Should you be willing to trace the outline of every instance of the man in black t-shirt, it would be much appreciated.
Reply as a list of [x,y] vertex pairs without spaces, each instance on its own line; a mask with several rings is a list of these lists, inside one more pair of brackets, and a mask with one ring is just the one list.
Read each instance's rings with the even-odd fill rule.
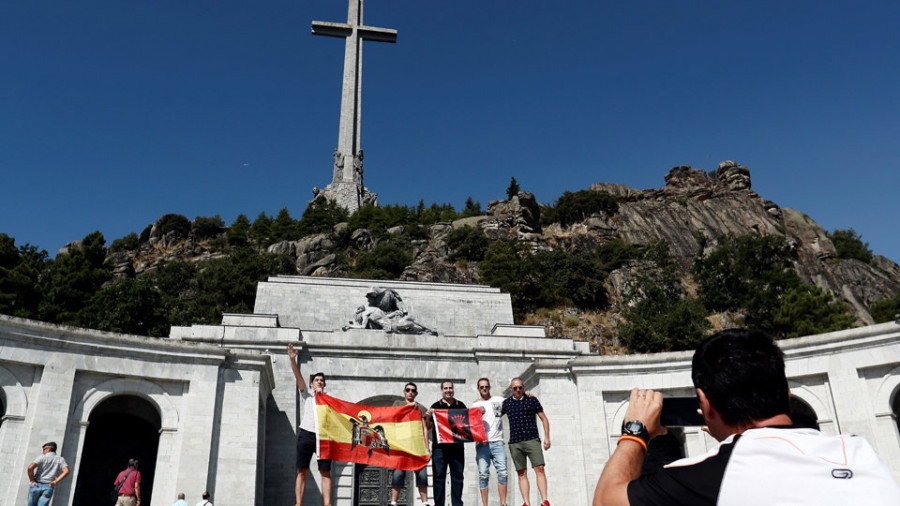
[[[449,443],[439,444],[434,423],[429,423],[431,427],[432,446],[433,488],[435,506],[444,506],[445,500],[446,474],[449,466],[451,486],[451,506],[462,506],[463,477],[465,456],[463,443]],[[454,398],[454,387],[452,381],[447,380],[441,383],[442,398],[433,404],[426,414],[426,419],[431,421],[434,409],[466,409],[466,405]]]
[[649,440],[666,432],[660,423],[663,394],[650,390],[632,390],[619,443],[602,472],[595,491],[593,506],[648,505],[736,505],[791,504],[842,505],[849,504],[900,505],[900,489],[887,469],[864,439],[852,436],[827,436],[814,429],[793,427],[789,416],[790,396],[782,352],[771,337],[762,332],[738,329],[717,332],[698,346],[693,358],[692,378],[709,434],[721,443],[706,455],[679,460],[650,475],[639,477]]

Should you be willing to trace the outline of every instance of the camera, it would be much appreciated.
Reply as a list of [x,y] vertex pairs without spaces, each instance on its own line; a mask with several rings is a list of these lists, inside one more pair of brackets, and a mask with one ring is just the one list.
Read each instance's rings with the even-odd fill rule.
[[660,416],[660,424],[667,427],[678,426],[700,426],[707,425],[702,415],[699,411],[699,402],[697,397],[663,397],[663,404]]

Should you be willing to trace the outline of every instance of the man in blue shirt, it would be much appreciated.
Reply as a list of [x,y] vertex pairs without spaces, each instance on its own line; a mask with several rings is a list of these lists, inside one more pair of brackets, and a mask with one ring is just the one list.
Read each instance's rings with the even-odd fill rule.
[[[520,492],[527,506],[530,493],[530,486],[527,475],[527,461],[530,460],[536,476],[536,482],[542,501],[541,506],[549,506],[546,476],[544,470],[545,464],[542,449],[547,450],[551,447],[549,422],[537,397],[525,396],[524,383],[519,376],[512,380],[510,387],[513,395],[503,401],[503,413],[508,416],[510,434],[509,441],[509,451],[518,474]],[[536,422],[536,417],[541,419],[543,425],[544,441],[542,446]]]

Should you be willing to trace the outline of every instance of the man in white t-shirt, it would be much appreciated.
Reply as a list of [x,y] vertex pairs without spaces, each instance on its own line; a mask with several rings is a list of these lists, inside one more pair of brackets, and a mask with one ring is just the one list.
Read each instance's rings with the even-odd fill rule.
[[481,398],[472,404],[472,406],[481,408],[485,432],[487,436],[487,443],[476,443],[476,458],[479,476],[479,486],[484,506],[488,505],[488,490],[490,478],[490,466],[493,462],[497,475],[499,497],[501,506],[506,506],[508,476],[507,459],[503,435],[501,414],[504,397],[490,395],[490,382],[488,378],[480,378],[476,384]]
[[[295,485],[296,506],[301,506],[306,486],[306,481],[312,456],[317,450],[316,436],[317,432],[316,409],[315,394],[323,393],[326,383],[324,373],[319,372],[313,375],[311,381],[312,393],[302,376],[297,360],[298,353],[294,348],[293,344],[289,344],[287,350],[292,370],[295,377],[302,404],[301,417],[298,432],[296,465],[297,469],[297,475]],[[331,459],[317,459],[317,464],[322,480],[321,488],[324,506],[331,506],[332,483],[331,474]]]
[[213,506],[213,503],[211,501],[211,496],[209,492],[205,491],[202,495],[202,500],[197,503],[196,506]]

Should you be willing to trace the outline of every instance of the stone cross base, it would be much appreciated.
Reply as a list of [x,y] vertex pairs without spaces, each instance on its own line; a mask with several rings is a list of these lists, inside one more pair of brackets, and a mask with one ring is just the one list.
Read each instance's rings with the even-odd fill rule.
[[362,206],[369,204],[378,205],[377,200],[377,193],[371,192],[365,187],[360,187],[356,182],[348,181],[346,182],[334,182],[328,185],[322,190],[313,189],[314,198],[322,196],[347,210],[351,214],[356,211]]

